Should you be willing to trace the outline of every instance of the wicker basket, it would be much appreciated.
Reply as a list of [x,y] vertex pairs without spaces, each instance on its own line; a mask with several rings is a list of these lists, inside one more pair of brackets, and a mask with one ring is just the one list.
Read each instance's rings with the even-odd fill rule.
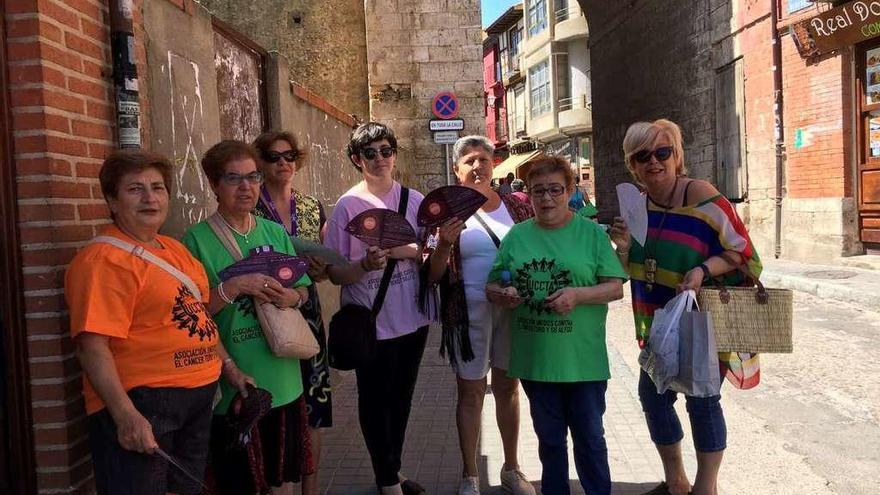
[[703,287],[699,293],[698,300],[701,310],[709,312],[713,322],[717,346],[719,352],[792,353],[792,291],[785,289],[765,289],[759,280],[756,287]]

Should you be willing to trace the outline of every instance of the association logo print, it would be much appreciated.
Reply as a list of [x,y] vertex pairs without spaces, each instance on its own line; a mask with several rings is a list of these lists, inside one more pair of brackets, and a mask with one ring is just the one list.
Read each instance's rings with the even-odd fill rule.
[[571,286],[571,271],[557,264],[555,260],[543,258],[539,259],[534,258],[529,262],[525,263],[521,268],[517,269],[514,284],[520,296],[524,298],[524,304],[528,309],[530,313],[538,315],[553,313],[545,304],[545,298],[560,289]]
[[209,316],[202,302],[197,300],[189,289],[182,285],[178,289],[178,294],[175,298],[175,302],[172,309],[172,319],[177,325],[178,329],[184,330],[188,331],[188,337],[193,338],[198,337],[200,341],[211,340],[215,338],[217,331],[217,326],[213,319]]
[[249,316],[256,318],[257,316],[255,305],[254,301],[252,296],[247,295],[241,295],[235,299],[236,306],[236,310],[246,317]]

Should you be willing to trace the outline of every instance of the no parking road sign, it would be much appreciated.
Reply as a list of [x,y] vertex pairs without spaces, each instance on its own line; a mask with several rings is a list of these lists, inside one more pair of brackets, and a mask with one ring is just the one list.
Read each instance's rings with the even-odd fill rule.
[[433,114],[439,119],[451,119],[457,117],[459,113],[459,103],[454,93],[448,91],[444,91],[436,94],[432,101],[431,109]]

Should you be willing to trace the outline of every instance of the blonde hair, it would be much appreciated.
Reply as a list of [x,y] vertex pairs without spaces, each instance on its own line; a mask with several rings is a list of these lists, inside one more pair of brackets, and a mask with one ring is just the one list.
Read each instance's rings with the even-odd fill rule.
[[687,169],[684,162],[683,140],[680,127],[675,123],[666,119],[659,119],[652,122],[636,122],[628,128],[623,141],[623,149],[626,167],[637,182],[641,183],[635,172],[634,155],[643,150],[649,150],[659,135],[664,135],[670,142],[673,152],[672,158],[675,162],[677,175],[687,175]]

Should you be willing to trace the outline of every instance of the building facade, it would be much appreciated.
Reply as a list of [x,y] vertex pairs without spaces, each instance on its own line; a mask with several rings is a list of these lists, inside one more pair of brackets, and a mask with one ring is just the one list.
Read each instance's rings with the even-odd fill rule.
[[495,158],[496,162],[504,161],[510,153],[507,144],[508,139],[507,114],[505,93],[501,69],[499,36],[485,34],[483,41],[483,82],[484,110],[486,126],[486,135],[493,143],[495,147]]
[[526,172],[520,168],[523,158],[537,148],[569,159],[591,195],[593,190],[592,153],[592,107],[590,58],[588,44],[589,31],[584,13],[576,2],[563,0],[526,0],[521,4],[509,10],[487,29],[487,33],[498,37],[502,81],[505,86],[510,149],[526,153],[517,153],[499,170],[499,174],[515,170],[520,176]]

